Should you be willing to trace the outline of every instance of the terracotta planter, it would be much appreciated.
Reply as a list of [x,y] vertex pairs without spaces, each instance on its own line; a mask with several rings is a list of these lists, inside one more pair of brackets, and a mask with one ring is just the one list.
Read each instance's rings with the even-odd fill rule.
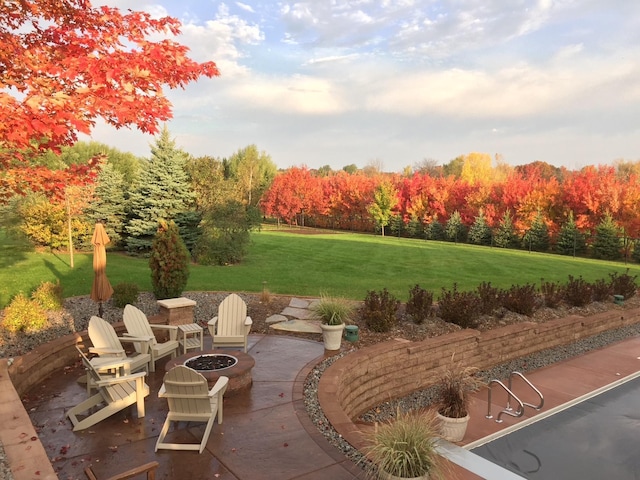
[[340,348],[345,324],[333,325],[321,324],[320,326],[323,332],[323,338],[324,346],[326,350],[339,350]]
[[437,412],[437,418],[440,423],[440,431],[443,439],[452,442],[460,442],[464,437],[470,417],[468,416],[461,418],[452,418],[443,416]]

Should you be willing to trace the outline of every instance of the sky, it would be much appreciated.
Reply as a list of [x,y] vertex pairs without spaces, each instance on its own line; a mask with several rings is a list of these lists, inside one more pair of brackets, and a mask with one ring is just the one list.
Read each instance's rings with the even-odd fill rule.
[[[347,165],[382,167],[383,171],[400,172],[427,159],[441,165],[470,152],[486,153],[514,166],[539,160],[573,169],[610,163],[618,159],[640,161],[640,2],[629,0],[377,0],[226,1],[204,0],[93,0],[93,6],[103,4],[175,17],[183,22],[182,33],[176,40],[190,47],[193,60],[217,62],[221,77],[203,78],[181,90],[167,91],[174,108],[174,118],[166,124],[177,145],[192,155],[226,158],[252,143],[265,152],[280,169],[295,166],[342,168]],[[98,124],[90,139],[148,158],[154,137],[137,132]]]

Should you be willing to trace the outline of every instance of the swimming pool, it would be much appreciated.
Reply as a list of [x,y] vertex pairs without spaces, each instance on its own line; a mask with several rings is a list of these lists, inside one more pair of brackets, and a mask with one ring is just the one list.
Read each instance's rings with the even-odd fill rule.
[[640,444],[640,371],[616,382],[547,412],[497,434],[478,441],[465,447],[475,454],[526,479],[565,480],[635,480],[640,478],[640,456],[637,451]]

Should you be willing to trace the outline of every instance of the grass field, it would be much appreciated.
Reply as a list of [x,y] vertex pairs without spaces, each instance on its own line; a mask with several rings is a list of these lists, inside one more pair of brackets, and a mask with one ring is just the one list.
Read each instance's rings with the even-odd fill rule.
[[[253,234],[249,253],[242,264],[231,266],[192,266],[186,291],[233,291],[260,292],[265,284],[270,293],[311,296],[324,293],[362,300],[368,291],[386,288],[403,301],[407,300],[409,289],[416,284],[439,295],[441,287],[450,288],[455,281],[461,290],[475,289],[484,280],[497,287],[508,287],[513,284],[540,283],[541,278],[550,281],[566,281],[569,275],[580,276],[590,281],[605,278],[612,272],[624,273],[628,267],[632,276],[640,273],[640,265],[610,262],[451,243],[345,233],[302,234],[289,230],[264,230]],[[29,293],[43,281],[61,280],[65,297],[89,294],[93,277],[91,252],[74,254],[75,269],[69,268],[69,254],[51,253],[38,253],[27,251],[0,232],[0,309],[18,292]],[[138,284],[142,291],[151,291],[150,272],[147,259],[130,257],[120,253],[108,252],[107,274],[112,284],[131,282]]]

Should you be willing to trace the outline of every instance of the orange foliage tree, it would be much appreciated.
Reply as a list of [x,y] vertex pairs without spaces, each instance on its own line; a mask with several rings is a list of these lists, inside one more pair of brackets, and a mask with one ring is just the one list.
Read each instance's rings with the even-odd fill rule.
[[[0,165],[6,167],[27,162],[31,153],[73,144],[77,139],[78,132],[89,133],[98,118],[115,127],[133,126],[152,135],[157,132],[159,123],[171,118],[171,105],[163,93],[163,86],[171,88],[183,87],[201,76],[213,77],[220,74],[214,62],[197,63],[187,56],[188,48],[168,38],[180,34],[179,21],[169,17],[154,19],[148,13],[130,11],[123,13],[116,8],[92,6],[89,0],[14,0],[0,3],[0,144]],[[151,41],[149,37],[166,36],[163,40]]]

